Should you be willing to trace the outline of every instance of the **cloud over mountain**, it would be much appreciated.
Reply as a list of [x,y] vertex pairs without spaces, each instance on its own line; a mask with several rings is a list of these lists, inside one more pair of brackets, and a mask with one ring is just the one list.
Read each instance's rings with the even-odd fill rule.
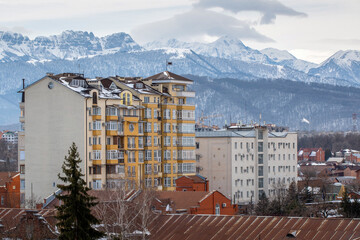
[[220,0],[201,0],[197,3],[193,5],[197,8],[207,9],[210,8],[219,7],[227,11],[234,13],[238,13],[244,11],[252,11],[259,12],[263,14],[261,21],[262,24],[266,24],[273,23],[277,15],[294,16],[298,16],[303,17],[307,16],[307,14],[299,12],[293,9],[286,6],[280,2],[276,0],[226,0],[228,1]]
[[194,9],[188,12],[176,15],[169,19],[143,25],[136,28],[132,31],[132,34],[136,40],[141,41],[152,39],[166,39],[175,38],[183,40],[191,40],[202,37],[206,35],[211,36],[222,36],[226,35],[243,39],[250,39],[262,42],[271,42],[273,40],[260,33],[243,21],[239,20],[234,17],[208,10],[200,9]]

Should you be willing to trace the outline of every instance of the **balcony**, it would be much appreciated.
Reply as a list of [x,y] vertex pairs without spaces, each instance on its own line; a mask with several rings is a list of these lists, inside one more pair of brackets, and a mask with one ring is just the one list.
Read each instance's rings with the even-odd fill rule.
[[106,150],[118,150],[118,145],[106,145]]
[[118,121],[118,116],[117,115],[113,116],[115,115],[107,115],[106,117],[106,121]]
[[195,92],[193,91],[176,91],[176,96],[179,97],[185,97],[194,98],[195,96]]

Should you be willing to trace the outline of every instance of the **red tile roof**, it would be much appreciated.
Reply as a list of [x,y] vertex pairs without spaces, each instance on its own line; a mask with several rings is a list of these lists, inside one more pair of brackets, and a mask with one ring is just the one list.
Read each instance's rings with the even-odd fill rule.
[[162,201],[169,199],[174,203],[174,208],[178,210],[181,209],[185,209],[189,210],[191,208],[189,207],[194,207],[198,206],[200,201],[206,196],[210,193],[209,192],[199,191],[161,191],[157,192],[157,198]]
[[162,240],[169,239],[173,240],[194,239],[198,240],[219,239],[223,240],[228,239],[247,239],[251,240],[256,239],[285,239],[292,238],[308,240],[324,240],[335,239],[340,240],[355,239],[360,237],[360,219],[328,219],[312,218],[290,217],[279,217],[239,216],[192,215],[161,215],[148,227],[151,234],[150,239]]
[[0,186],[5,186],[7,182],[11,182],[11,179],[18,174],[20,173],[17,172],[0,172]]

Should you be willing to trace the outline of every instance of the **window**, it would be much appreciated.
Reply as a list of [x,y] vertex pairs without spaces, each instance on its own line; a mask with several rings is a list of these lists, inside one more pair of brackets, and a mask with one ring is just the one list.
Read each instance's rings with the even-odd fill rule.
[[165,138],[164,136],[164,146],[170,146],[171,144],[171,137],[170,136],[166,136]]
[[158,136],[154,136],[154,146],[158,146],[159,144],[159,140]]
[[144,152],[143,151],[139,151],[138,154],[138,159],[139,163],[143,163],[144,161]]
[[217,203],[215,207],[215,213],[216,215],[220,215],[220,207],[218,203]]
[[191,110],[181,110],[177,111],[177,117],[178,119],[187,120],[195,120],[195,111]]
[[93,189],[97,190],[95,189],[101,189],[101,180],[93,180],[93,184],[91,185],[93,185]]
[[263,152],[263,142],[259,142],[258,145],[258,152]]
[[152,170],[152,165],[150,164],[145,164],[145,174],[151,174]]
[[99,107],[93,107],[92,110],[92,115],[95,115],[93,116],[97,115],[101,115],[101,108]]
[[171,164],[164,164],[164,173],[171,173]]
[[145,132],[148,133],[152,132],[152,123],[145,123]]
[[152,109],[150,108],[145,108],[144,112],[145,114],[144,113],[144,118],[148,118],[146,119],[152,118],[151,115],[152,110],[151,112]]
[[106,155],[107,153],[107,159],[118,159],[118,151],[116,150],[107,150]]
[[101,151],[99,150],[95,150],[93,151],[92,160],[100,160],[101,158]]
[[130,95],[128,92],[126,95],[126,99],[127,105],[130,105]]
[[101,130],[101,122],[99,121],[94,121],[92,125],[92,130]]
[[144,103],[149,103],[150,102],[149,97],[144,97]]
[[118,130],[118,122],[112,121],[108,122],[106,122],[106,130],[114,131]]
[[164,186],[167,187],[171,187],[171,178],[167,177],[165,178],[164,179]]
[[158,132],[159,128],[158,130],[158,123],[154,123],[154,132]]
[[143,129],[143,123],[140,123],[139,121],[138,126],[138,132],[139,134],[143,134],[144,130]]
[[135,156],[135,152],[133,151],[129,151],[128,154],[128,163],[132,163],[136,162]]
[[93,92],[93,99],[92,97],[93,104],[97,104],[97,93],[95,92]]
[[147,187],[151,187],[152,183],[152,179],[150,178],[146,178],[145,181],[145,186]]
[[146,136],[145,139],[145,146],[151,146],[152,144],[152,137],[150,136]]
[[164,126],[164,132],[169,133],[170,133],[170,129],[171,125],[170,123],[165,123]]
[[195,150],[179,150],[178,153],[178,160],[192,160],[196,159]]
[[172,124],[172,132],[175,133],[177,132],[177,128],[176,124]]
[[196,172],[195,163],[179,163],[178,166],[178,173],[194,173]]
[[258,139],[263,139],[263,131],[258,131]]
[[258,164],[263,164],[263,154],[258,154]]
[[138,146],[139,148],[143,148],[144,146],[143,140],[144,141],[143,137],[139,137],[138,140]]
[[164,153],[164,160],[170,160],[171,158],[171,151],[169,150],[165,150]]
[[113,107],[107,107],[106,110],[106,115],[109,116],[117,116],[118,114],[117,108]]
[[25,165],[20,165],[20,174],[25,174]]
[[195,125],[193,124],[179,124],[178,127],[178,132],[183,133],[194,133],[195,131]]
[[263,178],[258,178],[258,186],[259,188],[263,188]]
[[258,176],[263,176],[263,166],[258,166]]
[[20,151],[20,160],[23,161],[25,160],[25,151]]
[[148,160],[152,160],[152,150],[145,150],[145,160],[150,161]]
[[172,110],[172,119],[176,119],[177,116],[176,111],[177,110]]
[[154,109],[154,118],[156,118],[160,117],[158,111],[158,109]]
[[135,144],[135,137],[128,137],[128,148],[135,148],[136,147]]
[[163,112],[163,118],[166,119],[170,119],[170,109],[165,109]]
[[20,188],[21,190],[25,190],[25,179],[21,179],[20,182]]

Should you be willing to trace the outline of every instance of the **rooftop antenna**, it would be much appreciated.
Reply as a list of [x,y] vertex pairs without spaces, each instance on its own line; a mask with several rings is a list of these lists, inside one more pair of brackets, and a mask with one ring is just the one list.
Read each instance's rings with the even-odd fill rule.
[[261,126],[261,124],[262,116],[260,112],[259,117],[259,126]]
[[357,132],[357,114],[355,113],[352,114],[353,126],[353,132]]
[[172,62],[167,60],[166,58],[166,71],[168,71],[168,66],[173,64],[172,63]]

